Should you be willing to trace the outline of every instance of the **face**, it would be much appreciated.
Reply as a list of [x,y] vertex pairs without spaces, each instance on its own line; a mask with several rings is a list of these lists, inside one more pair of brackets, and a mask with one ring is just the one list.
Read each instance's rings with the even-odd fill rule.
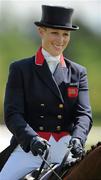
[[41,27],[40,26],[38,30],[42,40],[42,47],[53,56],[57,56],[62,54],[62,53],[67,46],[69,42],[70,38],[70,31],[66,30],[56,29]]

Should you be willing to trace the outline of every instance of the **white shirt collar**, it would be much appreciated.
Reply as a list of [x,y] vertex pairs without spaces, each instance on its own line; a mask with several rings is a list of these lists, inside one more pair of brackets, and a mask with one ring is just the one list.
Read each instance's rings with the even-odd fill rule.
[[51,61],[55,62],[54,61],[56,62],[56,60],[58,64],[60,61],[60,55],[58,56],[53,56],[46,51],[46,50],[42,48],[42,53],[47,62]]
[[58,56],[53,56],[49,54],[46,50],[42,48],[42,53],[47,62],[48,65],[51,72],[54,73],[55,70],[57,65],[60,61],[60,55]]

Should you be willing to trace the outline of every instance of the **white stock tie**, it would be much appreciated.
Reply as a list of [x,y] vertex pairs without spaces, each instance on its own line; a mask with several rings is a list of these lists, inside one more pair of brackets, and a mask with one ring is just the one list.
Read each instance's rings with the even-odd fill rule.
[[52,74],[53,74],[55,70],[57,65],[60,61],[60,55],[58,56],[51,56],[47,51],[42,48],[42,53],[48,64],[50,70]]

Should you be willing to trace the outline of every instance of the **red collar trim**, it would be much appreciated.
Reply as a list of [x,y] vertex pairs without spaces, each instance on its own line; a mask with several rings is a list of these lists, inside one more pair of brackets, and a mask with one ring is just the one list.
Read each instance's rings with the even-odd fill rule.
[[37,65],[43,65],[44,61],[44,57],[42,53],[42,47],[40,47],[37,52],[36,54],[35,63]]
[[[35,63],[37,65],[43,65],[44,61],[44,57],[42,53],[42,47],[40,47],[37,52],[36,54]],[[66,64],[65,63],[63,53],[60,58],[60,63],[62,67],[66,67]]]

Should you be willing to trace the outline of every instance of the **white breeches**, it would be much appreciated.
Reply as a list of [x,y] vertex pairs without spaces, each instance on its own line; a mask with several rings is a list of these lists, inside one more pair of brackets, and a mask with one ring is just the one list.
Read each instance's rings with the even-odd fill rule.
[[[41,167],[40,166],[42,162],[41,158],[38,156],[33,156],[31,152],[27,153],[24,152],[20,146],[17,146],[17,147],[11,155],[6,163],[3,168],[0,174],[0,180],[17,180],[31,171],[39,167]],[[61,138],[58,142],[56,141],[55,140],[53,136],[51,136],[49,140],[49,144],[51,145],[49,152],[49,154],[48,159],[47,159],[49,163],[61,163],[62,160],[64,156],[67,151],[67,147],[70,139],[72,137],[69,135]],[[71,155],[70,153],[69,159],[72,159]]]

